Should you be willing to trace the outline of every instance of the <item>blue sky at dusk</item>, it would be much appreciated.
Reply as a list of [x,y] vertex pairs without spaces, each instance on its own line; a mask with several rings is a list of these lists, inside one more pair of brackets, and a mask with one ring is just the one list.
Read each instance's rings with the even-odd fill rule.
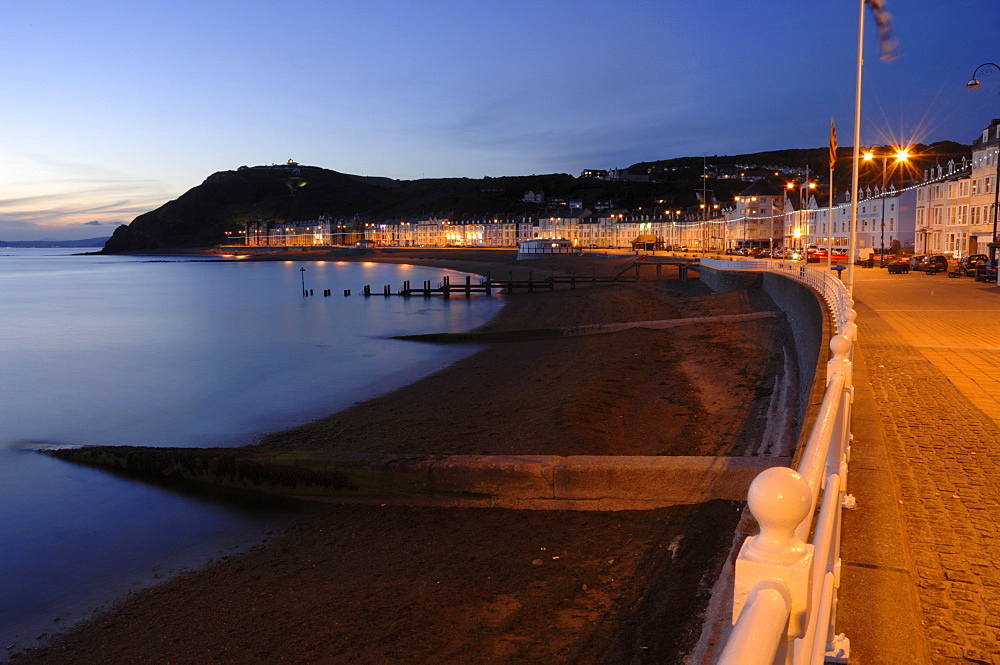
[[[692,155],[730,154],[827,145],[830,117],[835,116],[841,147],[852,143],[858,3],[844,0],[822,0],[802,3],[554,0],[493,2],[370,0],[365,3],[319,0],[278,3],[254,0],[40,1],[19,4],[7,0],[0,25],[0,128],[0,240],[108,236],[116,226],[177,197],[215,171],[287,160],[351,173],[399,178],[520,175],[622,167],[641,161]],[[995,0],[886,0],[902,55],[892,63],[880,62],[874,23],[866,22],[862,143],[952,140],[968,143],[1000,112],[1000,72],[994,72],[974,94],[964,86],[979,63],[1000,61]]]

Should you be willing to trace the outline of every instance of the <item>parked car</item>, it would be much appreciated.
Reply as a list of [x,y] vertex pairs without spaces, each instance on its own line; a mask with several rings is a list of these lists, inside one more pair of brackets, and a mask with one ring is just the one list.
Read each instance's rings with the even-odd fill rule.
[[948,269],[948,262],[946,257],[942,255],[924,256],[917,268],[928,274],[934,274],[938,272],[946,272]]
[[984,254],[973,254],[965,257],[960,260],[958,265],[958,269],[961,274],[965,276],[975,276],[976,272],[977,263],[982,262],[982,265],[989,265],[989,257]]
[[915,255],[909,258],[910,270],[920,270],[920,266],[921,262],[925,257],[925,255]]
[[889,260],[886,265],[888,274],[905,274],[909,272],[910,268],[910,262],[894,258]]

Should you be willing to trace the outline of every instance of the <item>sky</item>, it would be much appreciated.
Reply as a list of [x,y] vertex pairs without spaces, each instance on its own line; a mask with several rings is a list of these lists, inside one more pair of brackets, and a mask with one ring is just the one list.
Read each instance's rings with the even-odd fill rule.
[[[845,0],[782,2],[646,0],[551,0],[483,2],[476,0],[297,0],[291,3],[255,0],[0,1],[0,240],[77,239],[110,235],[115,227],[176,198],[214,172],[292,160],[341,172],[404,179],[571,173],[683,156],[724,155],[827,145],[833,116],[841,147],[853,144],[859,3]],[[1000,111],[1000,71],[989,67],[977,92],[964,86],[981,63],[1000,62],[995,0],[885,0],[901,55],[892,62],[880,61],[876,26],[866,11],[861,144],[949,140],[971,143]]]

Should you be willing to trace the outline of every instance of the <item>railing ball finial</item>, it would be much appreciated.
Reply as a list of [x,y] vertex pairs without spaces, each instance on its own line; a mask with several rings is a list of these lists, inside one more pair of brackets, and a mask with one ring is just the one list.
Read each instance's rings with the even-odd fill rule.
[[763,563],[789,563],[799,560],[807,551],[806,543],[795,535],[795,529],[805,518],[811,509],[811,493],[807,480],[789,467],[773,467],[760,473],[750,485],[748,496],[749,508],[760,526],[760,533],[748,541],[745,552],[748,557]]
[[846,334],[839,334],[832,337],[829,344],[833,357],[833,361],[840,363],[847,361],[852,345],[851,341]]

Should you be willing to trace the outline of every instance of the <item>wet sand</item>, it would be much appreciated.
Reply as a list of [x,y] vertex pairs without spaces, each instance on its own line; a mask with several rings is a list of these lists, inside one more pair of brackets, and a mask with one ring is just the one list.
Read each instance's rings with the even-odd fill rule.
[[[602,513],[355,505],[304,505],[297,524],[265,545],[142,591],[48,646],[17,657],[20,663],[620,663],[673,662],[698,639],[699,616],[729,549],[743,504],[720,501],[658,510]],[[285,448],[332,449],[346,452],[646,455],[743,454],[760,429],[782,333],[780,317],[666,330],[633,330],[587,337],[490,343],[478,353],[412,385],[299,428],[266,436],[258,445]],[[647,266],[636,283],[590,285],[509,296],[506,308],[485,328],[495,330],[649,320],[766,311],[773,304],[753,292],[713,295],[697,282],[658,281]],[[504,276],[506,272],[614,274],[632,258],[562,258],[515,264],[512,252],[420,252],[379,255],[378,260],[415,263]]]

